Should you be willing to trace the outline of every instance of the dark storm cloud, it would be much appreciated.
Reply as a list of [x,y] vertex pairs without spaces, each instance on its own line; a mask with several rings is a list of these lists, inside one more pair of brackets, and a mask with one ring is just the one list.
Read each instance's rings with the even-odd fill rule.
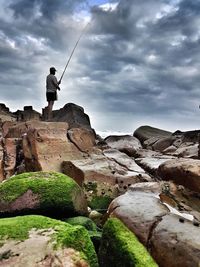
[[9,6],[14,12],[15,17],[17,18],[21,17],[27,19],[34,18],[36,14],[36,12],[40,14],[43,18],[52,20],[54,18],[62,13],[68,14],[72,12],[77,6],[77,4],[83,3],[86,1],[82,0],[69,0],[65,1],[61,0],[50,0],[46,1],[42,0],[19,0],[17,1],[13,1]]
[[[92,91],[95,98],[105,103],[103,108],[115,111],[119,109],[129,112],[140,112],[141,115],[147,112],[163,114],[169,113],[173,110],[180,111],[192,94],[194,97],[194,102],[197,95],[196,91],[200,83],[199,66],[200,54],[199,37],[200,25],[199,20],[200,6],[200,1],[182,1],[174,5],[169,1],[156,1],[133,1],[125,0],[120,2],[116,10],[112,11],[104,11],[99,8],[93,9],[94,25],[91,32],[95,35],[95,30],[99,36],[99,40],[95,41],[99,45],[94,44],[95,52],[91,52],[90,58],[87,63],[95,64],[95,69],[102,70],[111,70],[105,74],[103,79],[107,81],[111,86],[104,86],[104,92],[99,93]],[[91,73],[90,75],[95,79],[100,79],[100,76]],[[129,101],[130,97],[135,100],[134,104]],[[104,36],[101,41],[101,35],[106,35]],[[128,71],[129,67],[133,70]],[[125,93],[121,92],[125,89]],[[177,97],[179,98],[178,104]]]

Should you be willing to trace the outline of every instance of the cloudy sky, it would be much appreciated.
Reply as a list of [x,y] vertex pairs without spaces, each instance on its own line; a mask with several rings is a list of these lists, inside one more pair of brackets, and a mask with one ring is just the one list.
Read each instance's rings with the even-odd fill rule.
[[149,125],[173,131],[177,129],[183,130],[200,129],[200,0],[150,0],[146,1],[136,0],[121,0],[117,1],[89,0],[1,0],[0,13],[0,78],[1,82],[0,91],[0,101],[6,104],[13,111],[21,109],[26,105],[31,105],[39,112],[46,105],[45,94],[45,80],[50,66],[55,66],[58,71],[56,75],[60,77],[71,52],[81,32],[87,23],[90,22],[73,56],[62,82],[58,100],[55,105],[55,109],[63,107],[67,102],[72,102],[82,106],[90,117],[92,126],[98,131],[111,131],[132,132],[141,125]]

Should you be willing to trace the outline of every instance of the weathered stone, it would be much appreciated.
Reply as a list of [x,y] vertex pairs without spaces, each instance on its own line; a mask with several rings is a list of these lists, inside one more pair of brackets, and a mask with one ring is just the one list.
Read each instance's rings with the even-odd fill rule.
[[172,133],[167,131],[166,131],[156,128],[148,126],[143,126],[139,127],[134,133],[134,136],[139,139],[142,143],[146,140],[153,137],[157,137],[161,139],[162,138],[171,136]]
[[62,122],[66,122],[69,124],[69,128],[76,128],[83,127],[91,129],[90,120],[88,115],[84,113],[84,109],[81,107],[72,103],[69,103],[59,110],[53,111],[53,121]]
[[153,157],[139,158],[135,159],[136,163],[142,167],[145,171],[153,175],[157,175],[157,171],[160,165],[165,162],[174,157],[170,156],[164,155],[166,156]]
[[153,150],[161,152],[167,148],[172,145],[172,144],[176,139],[175,137],[171,136],[169,137],[163,138],[158,140],[157,142],[153,144]]
[[0,256],[0,265],[3,267],[16,267],[27,266],[32,267],[57,266],[78,267],[76,266],[85,267],[98,267],[97,257],[94,248],[87,231],[83,227],[77,226],[75,227],[64,222],[41,216],[22,216],[14,218],[0,219],[0,235],[1,239]]
[[173,145],[170,146],[163,150],[163,154],[166,154],[173,155],[173,154],[177,149],[177,147]]
[[23,153],[24,151],[26,170],[29,171],[61,171],[61,163],[65,160],[77,159],[82,158],[82,154],[75,145],[68,140],[66,135],[68,127],[67,123],[43,122],[30,123],[31,127],[23,137]]
[[16,121],[16,117],[10,112],[8,107],[6,107],[6,105],[2,103],[0,103],[0,122],[11,121]]
[[115,178],[112,172],[112,170],[109,163],[103,155],[95,156],[95,159],[91,154],[91,157],[88,157],[84,159],[78,160],[63,161],[62,166],[62,172],[68,175],[74,179],[75,179],[78,184],[83,184],[84,181],[93,181],[106,182],[110,182],[111,184],[115,184]]
[[63,174],[52,172],[34,172],[32,173],[24,173],[13,177],[0,184],[0,216],[3,217],[10,216],[14,216],[18,214],[41,214],[58,218],[66,217],[70,217],[76,214],[87,214],[87,202],[85,198],[84,194],[82,190],[74,180],[70,178]]
[[15,171],[16,164],[17,150],[18,139],[14,138],[5,138],[4,141],[4,169],[5,177],[7,178],[13,175],[14,175]]
[[67,135],[69,139],[80,151],[89,153],[95,145],[95,135],[94,131],[84,128],[73,128],[69,130],[68,129]]
[[152,149],[152,147],[159,139],[160,141],[160,137],[158,136],[153,137],[149,138],[143,142],[143,147],[147,149]]
[[[126,155],[116,150],[114,151],[118,154],[113,153],[112,149],[109,153],[107,149],[106,151],[104,151],[105,155],[101,154],[91,154],[90,157],[80,160],[76,160],[64,161],[62,165],[62,172],[74,178],[79,184],[83,184],[83,182],[88,181],[97,181],[98,183],[105,182],[111,185],[115,185],[116,181],[120,190],[126,191],[129,185],[142,181],[147,181],[151,178],[133,161],[131,162],[126,159],[120,159],[120,157],[116,160],[116,156],[120,154],[126,156]],[[125,164],[126,161],[127,167]]]
[[2,144],[2,140],[0,138],[0,181],[1,181],[5,178],[4,171],[4,152]]
[[158,224],[153,232],[151,240],[151,252],[153,256],[157,262],[161,267],[198,267],[200,263],[200,233],[199,227],[194,226],[192,222],[187,220],[182,220],[182,224],[179,220],[179,216],[174,215],[170,214],[163,217],[162,221],[158,223]]
[[135,155],[135,158],[148,158],[155,157],[159,158],[161,156],[162,158],[162,153],[146,149],[141,149],[137,151]]
[[192,190],[198,192],[200,192],[200,160],[179,158],[180,159],[175,159],[169,160],[160,165],[158,169],[158,175],[164,180],[171,180],[178,184],[179,184],[183,185]]
[[145,245],[147,245],[151,234],[151,230],[155,223],[160,219],[166,214],[169,213],[169,209],[165,205],[161,204],[160,200],[155,196],[151,194],[140,191],[136,191],[128,190],[125,194],[120,196],[112,201],[109,208],[109,212],[110,216],[119,218],[132,232],[134,232],[141,242]]
[[17,118],[17,121],[30,121],[34,120],[38,121],[41,120],[41,114],[35,110],[34,111],[32,106],[24,106],[24,110],[23,111],[19,110],[14,113]]
[[170,153],[174,156],[186,158],[192,158],[197,159],[198,157],[198,144],[194,144],[187,146],[182,146],[185,144],[183,143],[174,153]]
[[[131,173],[140,178],[140,181],[150,181],[152,180],[150,176],[136,163],[134,159],[131,158],[124,153],[117,151],[119,150],[113,149],[105,149],[103,152],[104,155],[108,158],[115,161],[117,163],[121,166],[126,167],[128,171],[133,172]],[[119,185],[120,183],[123,180],[118,180]],[[123,184],[122,186],[124,186]]]
[[140,142],[136,137],[128,135],[123,135],[119,136],[114,135],[110,136],[107,136],[109,137],[105,138],[106,143],[112,148],[117,149],[120,151],[125,153],[130,156],[134,156],[136,151],[142,147]]

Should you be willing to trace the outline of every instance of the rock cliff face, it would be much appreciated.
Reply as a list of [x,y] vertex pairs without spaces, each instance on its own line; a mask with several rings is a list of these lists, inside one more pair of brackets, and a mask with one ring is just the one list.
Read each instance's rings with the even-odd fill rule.
[[[46,108],[42,115],[29,106],[25,107],[23,111],[11,112],[4,104],[0,104],[0,178],[1,182],[0,207],[1,217],[25,214],[40,214],[55,217],[69,217],[72,209],[88,216],[87,205],[89,210],[94,209],[89,216],[100,226],[110,217],[118,218],[105,226],[103,233],[103,240],[100,251],[100,266],[113,265],[126,260],[123,255],[129,255],[130,260],[144,251],[143,247],[139,253],[134,250],[129,250],[129,242],[135,242],[135,237],[146,247],[160,267],[200,267],[200,241],[199,237],[200,213],[200,188],[199,131],[179,132],[173,133],[148,126],[143,126],[137,129],[133,135],[109,136],[103,140],[95,132],[91,127],[89,118],[82,107],[69,103],[59,110],[53,112],[53,118],[51,122],[45,121],[46,115]],[[71,188],[66,180],[65,175],[72,177],[75,190]],[[116,258],[121,245],[124,251],[120,256],[120,262]],[[114,230],[118,229],[118,225],[121,225],[120,235]],[[56,172],[62,173],[58,181]],[[128,240],[124,236],[130,235],[135,234]],[[65,199],[66,195],[70,197],[69,201]],[[151,257],[152,266],[156,266]],[[44,204],[41,199],[48,199]],[[115,242],[120,243],[116,247]],[[109,247],[113,247],[110,253]],[[139,262],[143,259],[138,257]],[[83,261],[83,266],[87,266]],[[94,266],[99,266],[95,262]]]

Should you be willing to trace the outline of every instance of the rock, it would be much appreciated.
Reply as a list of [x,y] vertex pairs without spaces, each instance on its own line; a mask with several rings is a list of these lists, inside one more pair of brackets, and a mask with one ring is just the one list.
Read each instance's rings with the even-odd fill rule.
[[123,135],[119,136],[113,135],[104,139],[109,146],[114,149],[118,149],[120,151],[125,153],[129,156],[134,156],[135,152],[142,147],[140,142],[136,137],[128,135]]
[[[148,249],[161,267],[198,266],[200,259],[199,255],[200,251],[199,224],[200,213],[192,209],[192,202],[199,210],[199,204],[194,204],[198,197],[194,195],[190,195],[189,191],[182,189],[174,184],[161,182],[162,183],[142,183],[131,186],[127,193],[115,199],[111,204],[109,208],[109,213],[110,217],[116,217],[122,221],[139,239]],[[183,204],[188,204],[187,201],[190,203],[191,207]],[[197,214],[198,218],[194,219]]]
[[188,158],[198,159],[198,144],[194,144],[187,146],[185,145],[184,147],[184,143],[173,153],[171,153],[171,155],[179,157]]
[[[121,166],[126,167],[128,171],[129,171],[133,174],[131,175],[135,174],[136,177],[140,178],[140,181],[150,181],[152,180],[150,176],[136,163],[134,159],[131,158],[125,154],[115,149],[105,149],[103,152],[104,155],[108,158],[115,161],[117,163]],[[117,179],[119,185],[123,180],[123,187],[125,184],[125,180],[123,179]]]
[[4,153],[3,148],[2,141],[0,138],[0,182],[3,180],[5,176],[4,175]]
[[173,154],[177,149],[177,147],[173,145],[170,146],[163,150],[163,154],[173,155]]
[[139,158],[135,159],[136,163],[140,166],[147,172],[153,175],[157,176],[157,172],[159,167],[162,163],[164,163],[170,159],[174,157],[170,156],[167,156],[167,155],[165,156],[153,157]]
[[139,139],[142,144],[145,140],[146,140],[153,137],[153,138],[158,137],[158,139],[164,138],[166,137],[170,137],[172,133],[167,131],[166,131],[156,128],[148,126],[141,126],[134,132],[134,136]]
[[122,221],[132,232],[134,232],[139,239],[144,245],[148,245],[149,238],[151,235],[151,230],[155,223],[166,214],[169,213],[169,209],[161,203],[159,199],[155,196],[151,194],[140,191],[136,191],[128,190],[126,193],[113,200],[109,207],[109,213],[111,217],[116,217]]
[[192,190],[198,192],[200,192],[200,160],[179,158],[180,159],[175,159],[169,160],[160,165],[158,169],[158,174],[161,179],[166,180],[171,180],[178,184],[179,184],[183,185]]
[[93,147],[95,146],[95,135],[94,131],[84,128],[73,128],[69,130],[68,130],[67,134],[70,141],[81,151],[87,153],[91,152]]
[[2,103],[0,103],[0,122],[11,121],[16,121],[16,117],[11,113],[8,107],[6,107],[6,105]]
[[87,202],[85,198],[84,194],[81,188],[76,184],[74,180],[66,176],[66,175],[53,172],[36,172],[32,173],[24,173],[13,177],[9,179],[0,185],[0,217],[10,216],[14,216],[18,214],[41,214],[49,216],[61,218],[64,217],[69,217],[75,214],[87,214]]
[[37,121],[41,120],[41,114],[38,112],[34,110],[32,106],[24,106],[24,110],[22,111],[19,110],[14,113],[14,114],[17,118],[17,121],[26,121],[37,120]]
[[98,229],[96,225],[90,218],[81,216],[77,216],[79,217],[75,217],[67,219],[66,222],[72,225],[80,225],[86,228],[91,239],[95,247],[95,249],[97,252],[99,248],[102,235],[102,234]]
[[78,216],[76,217],[69,218],[65,221],[68,223],[72,225],[80,225],[84,227],[89,231],[97,231],[97,226],[95,224],[90,218],[82,216]]
[[165,216],[162,220],[156,227],[153,233],[151,240],[151,252],[153,256],[157,262],[161,267],[198,267],[200,263],[200,242],[199,227],[195,227],[191,222],[187,220],[183,220],[183,223],[179,222],[179,216],[170,214]]
[[84,113],[84,109],[81,107],[72,103],[69,103],[59,110],[53,111],[53,121],[60,122],[67,122],[69,126],[70,130],[72,128],[80,128],[78,127],[84,128],[91,129],[90,120],[88,115]]
[[101,186],[102,183],[113,186],[117,184],[119,190],[122,192],[126,191],[130,185],[138,182],[151,180],[151,178],[132,160],[127,155],[116,150],[104,150],[103,153],[99,151],[99,154],[90,154],[90,156],[86,158],[81,160],[77,160],[65,161],[62,164],[62,172],[71,177],[75,179],[78,184],[81,185],[88,182],[98,182],[98,186]]
[[19,140],[14,138],[7,138],[5,139],[4,140],[4,170],[5,178],[7,178],[15,174],[16,161],[17,155],[17,147]]
[[135,155],[135,158],[147,158],[156,157],[158,158],[163,156],[163,154],[159,152],[154,151],[146,149],[141,149],[137,151]]
[[40,266],[64,266],[77,267],[75,266],[85,267],[89,266],[94,267],[98,267],[97,257],[93,245],[85,228],[78,226],[75,227],[63,222],[45,217],[32,215],[33,216],[23,216],[12,218],[0,219],[0,235],[1,239],[0,256],[0,265],[2,266],[16,267],[27,266],[31,267]]
[[28,129],[26,134],[23,137],[23,150],[25,159],[26,171],[61,171],[61,164],[63,160],[74,159],[78,159],[82,158],[82,154],[80,150],[72,143],[68,140],[66,134],[69,126],[65,123],[45,122],[31,122],[31,128]]
[[162,152],[167,148],[173,144],[173,143],[176,139],[175,137],[171,136],[169,137],[163,138],[158,140],[158,141],[154,143],[152,147],[153,149],[153,150],[157,151]]
[[111,266],[119,267],[124,266],[147,266],[149,267],[158,266],[141,243],[138,240],[132,232],[121,222],[117,218],[113,218],[108,220],[104,226],[102,240],[99,252],[99,256],[100,266],[110,267]]

